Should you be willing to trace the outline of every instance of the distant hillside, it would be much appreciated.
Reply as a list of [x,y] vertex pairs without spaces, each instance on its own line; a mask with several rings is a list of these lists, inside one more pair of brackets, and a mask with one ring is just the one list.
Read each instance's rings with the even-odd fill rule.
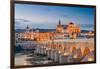
[[[39,29],[38,28],[39,32],[49,32],[47,31],[51,32],[56,31],[55,29]],[[16,29],[15,32],[25,32],[27,30],[23,29]],[[37,29],[33,29],[33,31],[37,30]]]
[[23,29],[16,29],[15,32],[25,32],[27,30]]
[[49,32],[47,31],[52,32],[57,31],[54,29],[39,29],[39,32]]
[[[81,30],[82,33],[89,32],[91,32],[88,30]],[[94,32],[94,31],[90,31],[92,32]]]

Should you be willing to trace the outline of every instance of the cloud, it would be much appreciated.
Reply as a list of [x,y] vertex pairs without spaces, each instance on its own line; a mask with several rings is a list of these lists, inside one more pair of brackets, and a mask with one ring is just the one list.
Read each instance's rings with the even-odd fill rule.
[[[21,16],[21,15],[17,17],[15,17],[15,21],[16,25],[15,24],[16,28],[20,28],[21,28],[21,25],[23,29],[23,26],[32,25],[30,26],[37,28],[35,27],[46,28],[54,28],[56,24],[58,24],[59,19],[60,18],[54,15],[50,16],[52,15],[43,14],[45,15],[41,14],[33,14],[29,15],[26,16],[26,15]],[[19,26],[20,26],[20,27],[19,27]]]
[[14,19],[19,22],[21,21],[22,22],[31,22],[31,21],[23,19],[16,19],[18,18]]
[[15,21],[15,29],[22,29],[26,27],[27,25],[33,23],[31,21],[23,19],[16,18]]
[[15,21],[15,29],[25,29],[28,24],[31,28],[55,28],[56,25],[55,24],[51,22],[43,21],[42,20],[40,21],[38,20],[33,22],[33,21],[28,20],[24,19],[16,18]]
[[[28,24],[31,28],[47,28],[45,29],[50,28],[48,29],[56,28],[57,23],[58,25],[58,20],[57,18],[54,22],[53,20],[51,21],[48,20],[50,19],[46,20],[45,21],[45,16],[43,19],[42,15],[39,19],[37,16],[35,20],[34,18],[33,21],[25,19],[16,18],[15,21],[15,29],[25,29]],[[80,23],[81,21],[78,22],[78,19],[77,22],[77,23],[73,21],[75,24],[81,27],[81,29],[88,29],[93,30],[94,28],[94,24],[84,23]],[[71,21],[69,19],[63,18],[61,20],[62,24],[66,24],[65,25],[69,23]],[[41,17],[41,21],[40,19]],[[65,21],[65,19],[66,19],[66,20]]]

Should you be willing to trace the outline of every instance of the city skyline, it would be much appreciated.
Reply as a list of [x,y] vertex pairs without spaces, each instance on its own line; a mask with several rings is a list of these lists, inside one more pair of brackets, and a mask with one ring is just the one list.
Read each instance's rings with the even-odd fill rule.
[[94,15],[95,9],[93,8],[89,8],[75,7],[59,6],[52,6],[36,5],[20,4],[15,4],[15,29],[23,29],[28,25],[32,27],[32,28],[36,28],[49,29],[55,29],[57,24],[58,24],[60,18],[62,24],[66,25],[70,22],[72,22],[81,27],[81,29],[88,30],[93,30],[94,32]]

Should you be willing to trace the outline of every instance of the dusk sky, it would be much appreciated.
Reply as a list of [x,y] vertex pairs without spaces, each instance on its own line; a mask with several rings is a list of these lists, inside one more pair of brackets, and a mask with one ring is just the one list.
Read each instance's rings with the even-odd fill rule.
[[94,10],[96,9],[92,8],[88,8],[76,7],[60,6],[54,6],[40,5],[20,4],[15,4],[15,29],[25,29],[25,28],[28,24],[31,28],[35,29],[34,28],[51,29],[55,29],[57,24],[58,24],[59,19],[61,20],[62,24],[66,25],[70,22],[72,22],[81,27],[81,29],[88,30],[94,30]]

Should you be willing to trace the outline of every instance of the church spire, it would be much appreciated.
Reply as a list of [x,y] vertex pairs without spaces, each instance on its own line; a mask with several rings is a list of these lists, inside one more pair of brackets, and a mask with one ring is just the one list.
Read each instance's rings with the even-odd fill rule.
[[29,29],[29,26],[27,25],[26,29]]
[[28,32],[30,29],[29,25],[26,26],[26,31]]
[[61,25],[61,20],[59,18],[59,25]]

